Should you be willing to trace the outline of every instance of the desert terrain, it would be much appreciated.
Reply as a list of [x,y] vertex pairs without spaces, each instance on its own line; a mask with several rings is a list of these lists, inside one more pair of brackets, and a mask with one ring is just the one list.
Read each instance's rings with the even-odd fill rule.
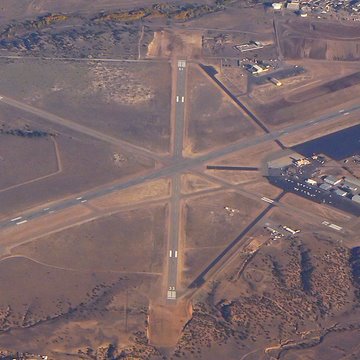
[[[164,1],[91,1],[3,0],[0,5],[0,303],[0,359],[99,360],[131,359],[152,360],[195,359],[264,360],[323,360],[358,359],[360,355],[360,200],[360,149],[358,145],[360,106],[359,23],[312,10],[302,17],[307,5],[301,3],[302,11],[274,10],[271,4],[236,0]],[[322,139],[329,139],[330,154],[319,145]],[[304,156],[309,143],[315,151]]]

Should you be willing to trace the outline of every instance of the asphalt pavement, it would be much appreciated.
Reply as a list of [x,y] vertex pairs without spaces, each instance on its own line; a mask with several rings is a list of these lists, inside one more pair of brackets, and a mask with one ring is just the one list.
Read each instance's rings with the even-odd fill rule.
[[[168,281],[167,300],[176,300],[177,294],[178,263],[180,223],[180,213],[181,177],[181,173],[176,173],[172,178],[172,189],[170,205],[169,237],[168,242],[169,253],[168,270]],[[177,72],[175,102],[174,146],[174,161],[182,159],[185,115],[186,72],[187,73],[185,60],[179,60],[177,63]]]
[[[360,110],[360,105],[356,105],[341,112],[337,111],[300,124],[291,125],[279,131],[272,132],[244,141],[237,142],[224,147],[193,158],[182,158],[175,159],[170,163],[165,165],[159,169],[154,169],[145,174],[126,181],[115,184],[109,185],[81,194],[82,199],[73,198],[57,201],[54,205],[38,210],[26,212],[22,214],[15,214],[13,218],[21,217],[20,221],[10,221],[13,219],[7,219],[0,221],[0,230],[8,227],[26,224],[20,222],[25,220],[30,221],[55,212],[60,211],[79,204],[81,201],[94,199],[121,190],[149,181],[155,180],[164,177],[168,177],[186,171],[190,170],[222,157],[240,150],[266,142],[274,140],[294,132],[302,130],[311,126],[333,120],[337,118],[340,120],[344,117],[344,113],[353,113]],[[0,96],[0,102],[3,100]]]

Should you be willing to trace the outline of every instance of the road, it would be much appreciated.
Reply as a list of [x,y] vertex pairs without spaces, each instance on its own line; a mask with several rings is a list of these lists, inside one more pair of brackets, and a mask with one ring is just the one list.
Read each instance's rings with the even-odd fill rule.
[[[193,158],[185,158],[175,159],[171,162],[158,169],[154,169],[145,174],[126,181],[115,184],[109,185],[84,193],[81,200],[74,198],[59,201],[50,207],[39,210],[30,211],[23,214],[16,214],[13,218],[21,216],[21,221],[25,220],[29,221],[57,211],[63,210],[75,205],[79,204],[79,201],[85,201],[101,197],[110,193],[128,188],[149,181],[158,179],[164,177],[171,177],[176,174],[193,169],[200,166],[205,165],[209,162],[243,149],[280,138],[282,136],[311,127],[315,124],[325,123],[336,118],[341,119],[344,117],[343,113],[337,111],[300,124],[291,125],[280,131],[275,131],[250,139],[233,143],[224,147]],[[0,222],[0,229],[15,226],[20,221],[11,221],[11,219],[6,219]],[[360,105],[357,105],[344,110],[344,112],[354,113],[360,110]]]
[[[169,250],[167,296],[167,300],[176,300],[177,295],[178,263],[180,227],[181,206],[180,202],[181,188],[181,173],[175,173],[172,178],[172,189],[170,205],[168,245]],[[174,161],[182,159],[183,142],[184,134],[185,110],[186,75],[187,72],[185,59],[177,61],[176,74],[177,72],[176,81],[175,106],[174,141]]]

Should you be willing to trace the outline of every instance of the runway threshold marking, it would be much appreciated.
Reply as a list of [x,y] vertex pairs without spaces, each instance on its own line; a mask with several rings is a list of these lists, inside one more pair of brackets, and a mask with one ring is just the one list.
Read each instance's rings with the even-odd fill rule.
[[174,290],[168,290],[167,295],[167,299],[170,300],[176,300],[176,291]]
[[19,225],[24,224],[28,222],[28,220],[22,220],[24,221],[17,222],[16,225]]
[[330,224],[329,227],[334,229],[338,231],[342,230],[342,227],[339,226],[334,224]]
[[181,70],[186,67],[186,60],[178,60],[178,64],[179,70]]

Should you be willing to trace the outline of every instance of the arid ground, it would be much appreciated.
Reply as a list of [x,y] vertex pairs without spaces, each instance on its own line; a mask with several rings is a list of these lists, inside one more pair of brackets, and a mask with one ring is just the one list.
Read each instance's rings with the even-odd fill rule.
[[[286,11],[278,13],[258,2],[204,0],[183,2],[129,1],[92,1],[2,0],[0,24],[0,357],[6,359],[143,359],[331,360],[360,359],[360,219],[354,215],[285,191],[269,183],[265,175],[268,158],[293,146],[359,124],[360,63],[358,23],[321,19],[311,14],[306,19]],[[351,158],[327,163],[338,176],[360,176],[360,164]],[[268,69],[255,77],[245,67],[257,63]],[[242,52],[240,46],[261,42],[260,48]],[[283,226],[301,230],[290,236]],[[323,224],[336,223],[340,231]],[[271,78],[282,81],[277,87]]]

